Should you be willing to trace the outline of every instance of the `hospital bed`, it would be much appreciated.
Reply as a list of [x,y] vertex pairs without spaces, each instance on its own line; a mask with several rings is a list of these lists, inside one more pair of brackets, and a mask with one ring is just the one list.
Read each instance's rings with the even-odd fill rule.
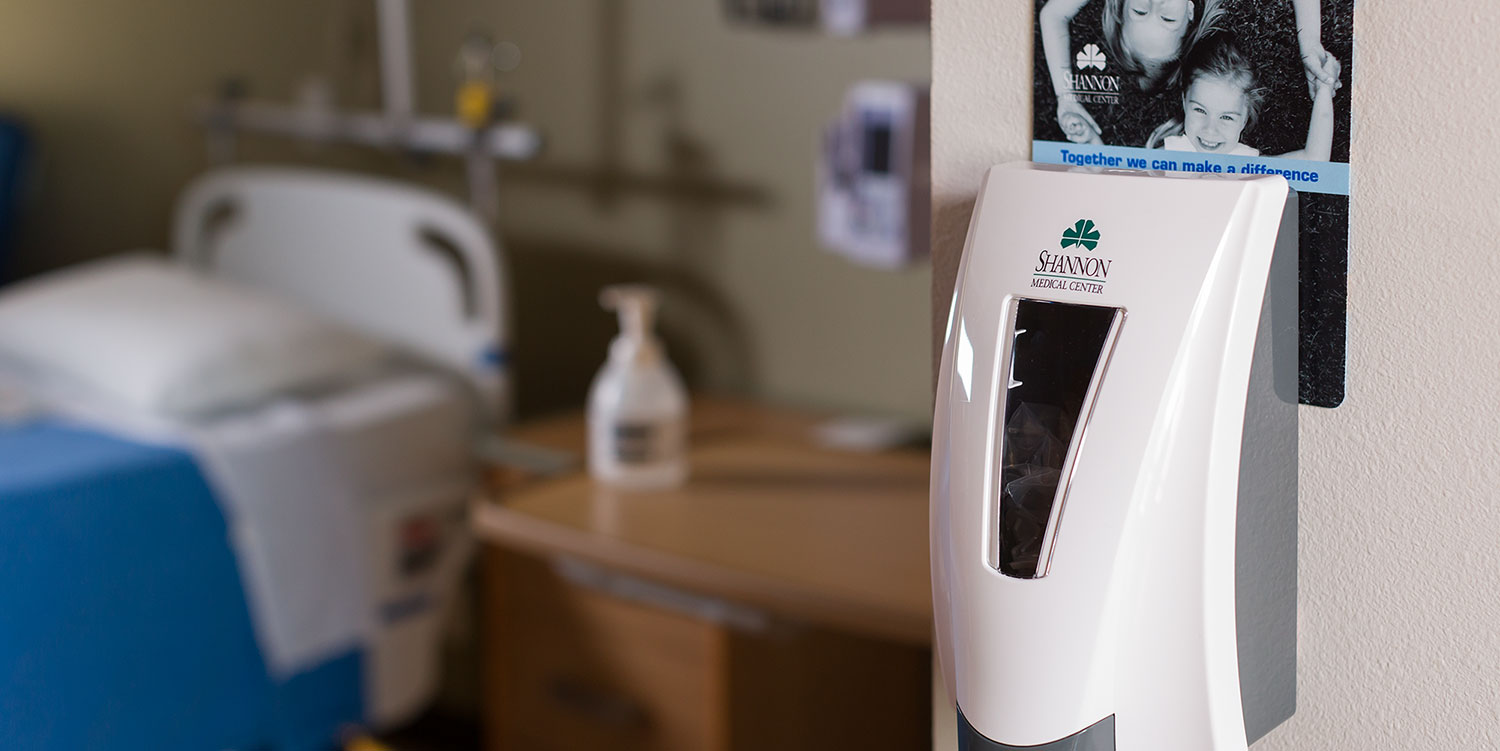
[[[383,727],[414,717],[436,691],[442,622],[471,549],[462,511],[475,476],[470,449],[475,436],[507,412],[504,272],[495,243],[465,209],[430,192],[366,178],[286,169],[242,168],[210,174],[188,188],[175,211],[173,262],[129,257],[0,290],[0,748],[35,749],[309,751],[329,748],[350,725]],[[217,361],[165,377],[158,371],[193,347]],[[301,351],[273,338],[277,317],[293,319]]]

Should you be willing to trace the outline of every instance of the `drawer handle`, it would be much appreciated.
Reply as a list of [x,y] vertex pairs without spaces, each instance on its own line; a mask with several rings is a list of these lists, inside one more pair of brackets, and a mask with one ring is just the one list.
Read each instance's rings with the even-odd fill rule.
[[549,694],[555,702],[569,712],[582,716],[598,724],[621,729],[644,727],[647,723],[647,712],[637,703],[631,700],[566,677],[553,679],[549,684]]

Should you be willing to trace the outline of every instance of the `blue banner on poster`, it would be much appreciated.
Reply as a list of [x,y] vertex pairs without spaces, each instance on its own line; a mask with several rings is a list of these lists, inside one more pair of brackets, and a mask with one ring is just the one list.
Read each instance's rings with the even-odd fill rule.
[[1349,196],[1350,170],[1348,164],[1272,157],[1222,155],[1159,149],[1048,141],[1033,141],[1032,161],[1050,164],[1205,174],[1280,174],[1286,178],[1296,191]]

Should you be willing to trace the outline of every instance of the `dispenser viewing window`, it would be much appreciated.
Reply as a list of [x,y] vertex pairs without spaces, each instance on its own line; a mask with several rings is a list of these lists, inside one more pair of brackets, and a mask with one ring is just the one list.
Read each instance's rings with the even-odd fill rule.
[[1297,199],[1280,176],[1184,176],[1022,164],[995,167],[984,178],[959,270],[940,368],[934,421],[930,540],[937,654],[955,709],[961,748],[967,751],[1242,751],[1295,712],[1297,529]]
[[1008,360],[1011,366],[1004,400],[996,400],[1003,410],[996,490],[993,565],[1008,577],[1035,578],[1045,576],[1065,503],[1069,479],[1080,450],[1093,401],[1123,315],[1121,309],[1016,298],[1011,304]]

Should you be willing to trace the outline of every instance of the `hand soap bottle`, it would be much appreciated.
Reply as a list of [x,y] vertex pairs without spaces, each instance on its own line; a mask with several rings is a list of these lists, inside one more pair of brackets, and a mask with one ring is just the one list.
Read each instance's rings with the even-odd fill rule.
[[588,404],[588,464],[591,475],[599,482],[623,489],[642,490],[673,488],[683,483],[687,475],[686,441],[688,410],[687,393],[678,374],[666,359],[661,342],[651,331],[657,301],[655,289],[637,284],[606,287],[601,294],[601,305],[619,313],[621,332],[610,345],[608,359],[591,386]]

